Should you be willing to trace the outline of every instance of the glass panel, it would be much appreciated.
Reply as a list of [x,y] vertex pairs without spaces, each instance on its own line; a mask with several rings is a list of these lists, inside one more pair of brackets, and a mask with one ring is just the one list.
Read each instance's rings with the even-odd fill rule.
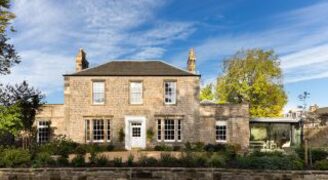
[[157,133],[158,137],[157,135],[158,140],[161,140],[161,121],[160,119],[157,121],[158,125],[157,127],[158,129]]
[[177,128],[178,138],[176,139],[181,140],[181,120],[178,120],[178,126]]
[[85,135],[87,143],[89,140],[90,142],[90,120],[86,120],[85,123],[86,123],[85,126],[86,130],[85,128]]
[[38,139],[37,139],[39,143],[45,143],[49,141],[50,137],[50,122],[48,121],[39,121],[38,130]]
[[93,120],[93,140],[96,142],[103,141],[104,139],[104,121],[100,119],[97,119]]
[[216,128],[216,140],[221,141],[225,141],[226,139],[226,126],[224,125],[217,125]]
[[132,130],[132,137],[141,137],[141,128],[139,127],[133,127]]
[[110,120],[107,120],[107,141],[110,141],[111,137],[110,132],[111,134],[111,132],[110,128],[111,124]]
[[96,104],[103,104],[105,100],[104,92],[105,88],[104,86],[104,82],[93,82],[93,103]]
[[164,124],[164,139],[167,140],[174,140],[175,133],[174,130],[174,120],[172,119],[165,119]]
[[165,82],[164,84],[165,88],[164,86],[165,90],[165,103],[168,104],[175,104],[176,102],[176,82]]
[[140,82],[131,82],[130,85],[130,103],[133,104],[141,104],[143,103],[142,94],[142,83]]

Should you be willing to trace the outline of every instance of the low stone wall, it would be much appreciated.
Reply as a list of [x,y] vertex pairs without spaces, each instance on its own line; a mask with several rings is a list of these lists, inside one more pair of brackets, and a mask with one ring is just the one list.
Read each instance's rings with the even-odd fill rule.
[[34,180],[66,180],[70,179],[79,180],[86,180],[93,179],[91,180],[132,179],[154,179],[177,180],[175,179],[183,180],[204,179],[223,180],[227,179],[240,180],[299,180],[303,179],[308,180],[319,180],[328,179],[328,171],[284,171],[262,170],[250,170],[228,169],[206,168],[150,168],[134,167],[132,168],[38,168],[34,169],[30,168],[14,168],[0,169],[0,180],[27,180],[25,179]]

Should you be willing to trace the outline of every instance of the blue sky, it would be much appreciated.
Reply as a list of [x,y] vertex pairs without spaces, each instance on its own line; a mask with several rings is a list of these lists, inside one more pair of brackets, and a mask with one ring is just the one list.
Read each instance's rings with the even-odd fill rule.
[[296,107],[298,103],[297,95],[306,90],[311,93],[309,104],[316,103],[320,106],[328,106],[327,94],[328,90],[328,1],[296,0],[234,0],[230,1],[218,0],[175,0],[134,0],[99,0],[95,1],[85,0],[18,0],[13,3],[12,9],[18,15],[13,24],[18,32],[10,35],[16,47],[22,58],[22,63],[14,68],[11,75],[1,77],[1,82],[17,83],[25,79],[31,84],[37,87],[47,94],[47,103],[63,103],[63,79],[62,74],[73,72],[75,56],[79,48],[84,48],[87,53],[88,59],[92,66],[98,65],[113,59],[160,59],[184,68],[186,64],[187,55],[190,48],[195,48],[197,56],[197,67],[202,76],[202,83],[213,82],[220,73],[221,62],[238,50],[252,48],[274,49],[279,56],[284,74],[285,89],[289,98],[289,102],[285,109]]

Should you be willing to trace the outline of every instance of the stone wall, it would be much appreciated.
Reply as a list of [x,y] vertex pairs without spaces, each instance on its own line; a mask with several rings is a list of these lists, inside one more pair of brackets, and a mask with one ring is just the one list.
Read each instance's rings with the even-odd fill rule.
[[227,143],[232,144],[238,144],[244,149],[248,147],[249,143],[250,132],[249,127],[249,108],[247,104],[202,104],[200,107],[200,141],[206,143],[216,143],[215,136],[215,124],[217,120],[227,121]]
[[[152,128],[154,132],[154,136],[151,144],[157,144],[157,135],[156,116],[177,116],[182,117],[182,142],[172,142],[172,144],[182,144],[188,141],[198,141],[199,133],[194,129],[198,127],[199,103],[198,95],[199,89],[199,77],[195,76],[183,76],[179,77],[165,76],[146,77],[128,76],[101,76],[89,77],[84,76],[80,77],[70,76],[72,77],[65,77],[65,89],[64,93],[65,97],[65,125],[67,128],[67,136],[76,142],[85,143],[85,128],[84,120],[88,117],[111,116],[111,141],[115,144],[119,143],[118,136],[119,130],[124,127],[124,117],[128,115],[137,116],[146,116],[146,129]],[[143,81],[143,105],[129,105],[129,81]],[[105,81],[105,105],[92,105],[92,80],[101,80]],[[177,105],[164,105],[164,80],[172,80],[177,82]]]
[[321,180],[328,179],[328,171],[286,171],[264,170],[251,170],[229,169],[201,168],[140,168],[134,167],[132,168],[54,168],[26,169],[15,168],[13,169],[0,169],[0,180],[23,180],[27,179],[32,180],[62,180],[67,179],[86,180],[93,179],[91,180],[137,179],[154,179],[177,180],[175,179],[184,180],[208,180],[206,179],[221,180],[231,179],[238,180],[311,180]]
[[38,121],[51,121],[51,127],[53,131],[53,135],[65,135],[66,133],[66,129],[64,117],[64,105],[62,104],[46,104],[45,106],[44,104],[39,112],[37,112],[35,124],[36,126]]

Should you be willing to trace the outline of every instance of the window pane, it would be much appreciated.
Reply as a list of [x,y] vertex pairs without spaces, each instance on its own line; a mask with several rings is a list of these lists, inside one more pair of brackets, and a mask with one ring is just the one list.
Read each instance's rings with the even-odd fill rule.
[[175,104],[176,102],[176,82],[165,82],[164,84],[165,88],[164,86],[165,92],[165,103],[168,104]]
[[226,125],[217,125],[216,128],[216,140],[219,141],[226,141]]
[[111,137],[110,132],[111,134],[110,126],[111,128],[111,126],[110,122],[111,124],[110,120],[107,120],[107,141],[110,141]]
[[130,85],[130,103],[133,104],[141,104],[143,103],[142,92],[142,83],[140,82],[131,82]]
[[104,92],[105,88],[104,90],[105,86],[104,88],[104,82],[93,82],[93,103],[96,104],[103,104],[105,99]]
[[49,141],[50,137],[50,122],[48,121],[39,121],[38,126],[38,137],[37,141],[40,143],[45,143]]
[[175,135],[174,126],[174,120],[172,119],[165,119],[164,122],[164,139],[167,140],[174,140]]
[[100,119],[97,119],[93,120],[93,140],[96,142],[102,142],[104,139],[104,121]]
[[178,138],[176,139],[181,140],[181,120],[178,120],[178,126],[177,128]]
[[132,130],[132,137],[141,137],[141,128],[139,127],[133,127]]
[[89,142],[90,140],[90,120],[86,120],[85,123],[85,129],[86,127],[85,132],[86,142]]
[[158,134],[157,139],[160,140],[161,140],[161,132],[162,130],[161,125],[161,121],[162,120],[158,119],[157,124],[157,136]]

